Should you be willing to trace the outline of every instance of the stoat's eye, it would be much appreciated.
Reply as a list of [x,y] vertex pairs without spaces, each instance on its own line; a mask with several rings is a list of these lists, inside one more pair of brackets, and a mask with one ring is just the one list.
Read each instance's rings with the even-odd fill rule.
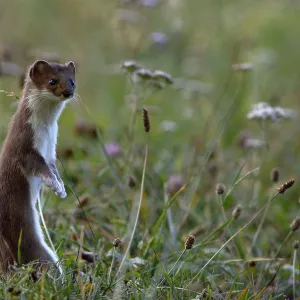
[[75,81],[72,79],[70,79],[71,86],[75,86]]
[[54,79],[50,79],[52,80],[49,80],[49,84],[53,86],[57,84],[58,80]]

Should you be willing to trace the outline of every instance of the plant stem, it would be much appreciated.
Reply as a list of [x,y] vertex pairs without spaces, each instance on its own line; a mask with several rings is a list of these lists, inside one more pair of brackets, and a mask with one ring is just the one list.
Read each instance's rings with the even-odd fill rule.
[[137,226],[141,208],[143,197],[144,185],[146,170],[148,155],[148,133],[146,133],[146,140],[145,157],[144,161],[142,177],[140,195],[138,209],[137,214],[130,239],[119,268],[117,272],[117,274],[119,273],[122,268],[125,261],[129,252],[133,239]]
[[272,196],[264,206],[251,218],[249,222],[248,222],[241,228],[230,238],[222,245],[219,249],[207,262],[200,270],[192,279],[186,286],[186,287],[190,285],[202,272],[217,255],[221,252],[223,248],[225,248],[228,243],[232,240],[240,233],[252,223],[256,218],[264,209],[268,204],[272,202],[272,200],[278,196],[279,194],[280,193],[276,193],[276,194]]

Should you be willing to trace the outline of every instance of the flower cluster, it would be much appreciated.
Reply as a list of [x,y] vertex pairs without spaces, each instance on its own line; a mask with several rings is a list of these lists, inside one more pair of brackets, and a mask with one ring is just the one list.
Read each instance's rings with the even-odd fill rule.
[[132,80],[136,83],[140,82],[145,83],[150,86],[160,89],[164,88],[167,85],[169,85],[173,83],[173,79],[171,75],[165,72],[160,70],[156,70],[152,71],[148,69],[141,66],[134,61],[125,61],[122,65],[122,69],[126,70],[131,76]]
[[248,113],[247,118],[251,120],[252,119],[258,119],[265,120],[269,119],[273,121],[277,121],[281,119],[290,119],[294,118],[296,114],[293,110],[280,107],[273,107],[267,103],[264,102],[260,102],[253,105],[251,111]]

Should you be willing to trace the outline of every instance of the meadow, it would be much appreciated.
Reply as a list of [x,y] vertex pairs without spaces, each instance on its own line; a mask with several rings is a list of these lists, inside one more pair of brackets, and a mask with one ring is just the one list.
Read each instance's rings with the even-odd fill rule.
[[6,136],[8,125],[22,91],[22,78],[27,67],[37,59],[57,60],[63,63],[73,60],[77,68],[77,98],[68,105],[59,121],[58,158],[57,165],[68,194],[67,199],[60,199],[46,189],[41,198],[42,223],[48,243],[48,235],[62,262],[64,278],[55,278],[51,272],[36,272],[29,266],[13,266],[10,277],[0,279],[0,299],[300,299],[299,211],[300,143],[299,135],[300,63],[300,2],[295,0],[236,1],[170,0],[90,0],[84,1],[0,0],[0,145]]

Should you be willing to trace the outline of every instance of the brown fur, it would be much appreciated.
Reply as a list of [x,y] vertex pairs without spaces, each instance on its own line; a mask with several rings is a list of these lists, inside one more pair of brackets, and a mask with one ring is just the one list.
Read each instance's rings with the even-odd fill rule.
[[[75,68],[72,62],[67,65],[63,65],[39,61],[32,66],[29,71],[26,79],[22,98],[9,126],[7,137],[3,145],[2,151],[0,155],[0,268],[5,272],[10,264],[17,262],[18,256],[18,241],[22,230],[21,251],[21,263],[28,263],[36,260],[42,262],[53,262],[53,259],[45,249],[44,245],[35,231],[34,226],[35,203],[30,198],[30,189],[28,176],[37,176],[48,182],[48,186],[52,187],[49,183],[56,176],[60,180],[54,161],[50,162],[46,162],[39,152],[34,148],[34,131],[29,121],[30,117],[34,113],[28,105],[28,97],[33,89],[38,90],[46,89],[58,97],[62,97],[61,101],[65,100],[63,93],[73,94],[75,89],[70,79],[75,80]],[[57,85],[53,86],[49,84],[49,79],[54,79],[58,80]]]

